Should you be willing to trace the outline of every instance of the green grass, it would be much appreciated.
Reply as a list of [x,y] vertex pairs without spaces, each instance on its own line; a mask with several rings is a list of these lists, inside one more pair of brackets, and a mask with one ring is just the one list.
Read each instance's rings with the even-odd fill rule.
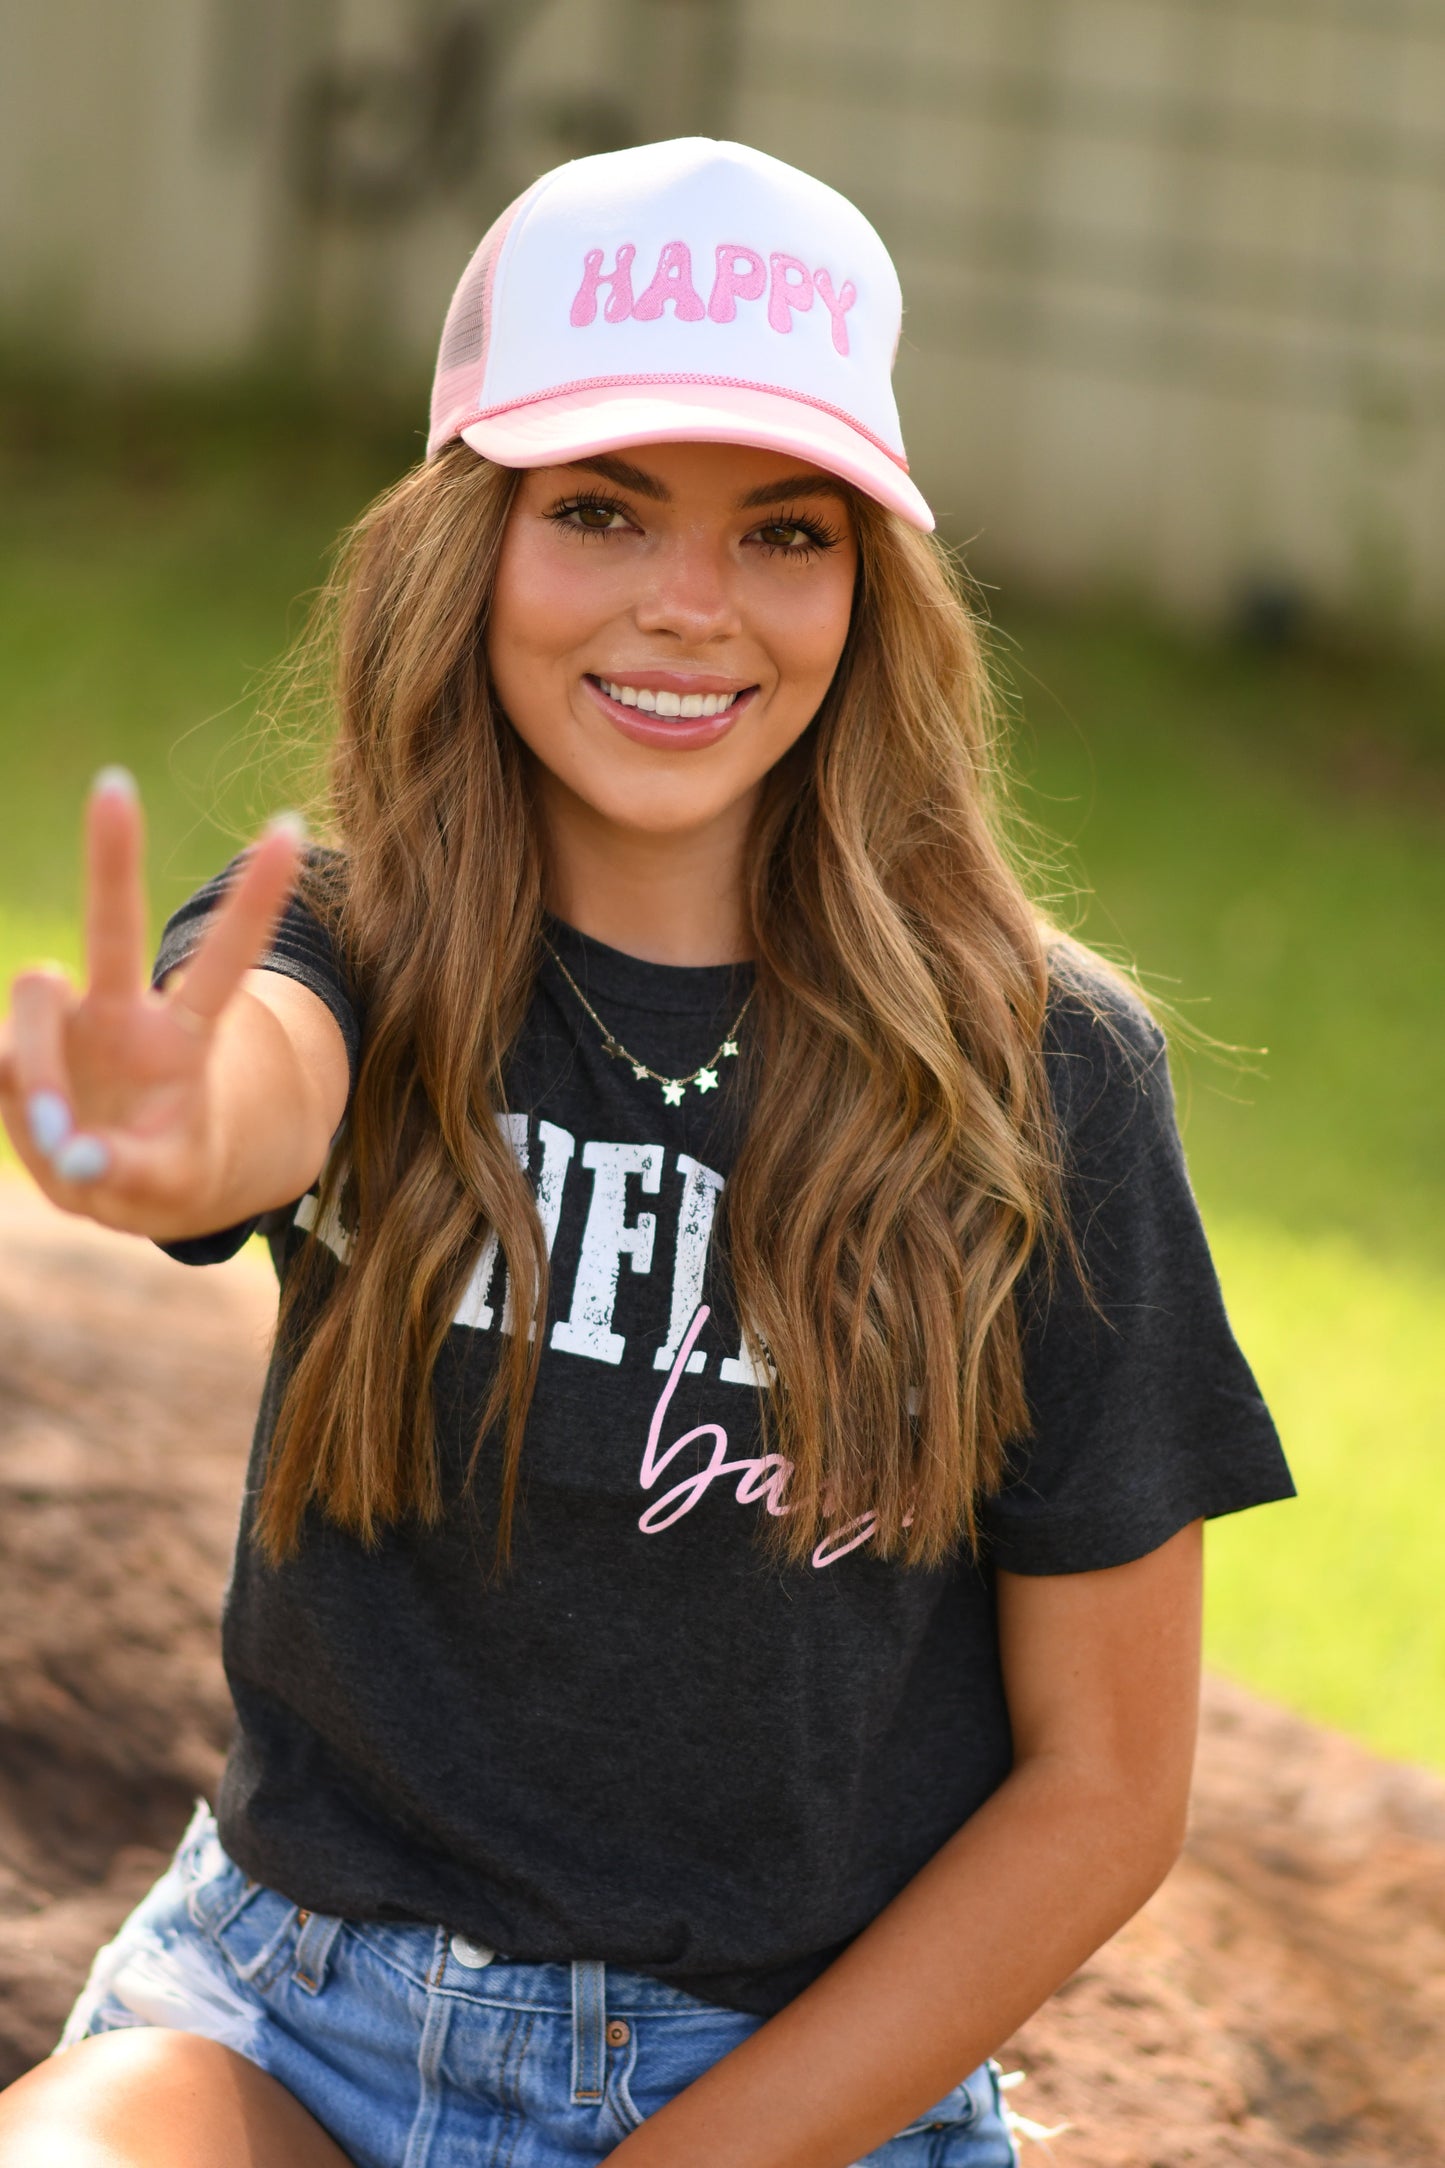
[[[1073,916],[1088,939],[1138,960],[1145,982],[1191,1024],[1249,1053],[1224,1058],[1176,1036],[1173,1059],[1190,1164],[1236,1329],[1278,1419],[1303,1496],[1211,1529],[1208,1650],[1217,1666],[1390,1752],[1445,1766],[1445,1608],[1437,1597],[1445,1500],[1440,1345],[1445,1345],[1444,1178],[1438,1148],[1445,676],[1437,666],[1335,652],[1267,657],[1162,631],[1128,610],[1077,618],[1026,611],[1005,597],[997,608],[1019,716],[1024,810],[1059,843],[1061,876],[1084,890]],[[417,449],[408,426],[366,415],[323,429],[303,408],[262,418],[238,400],[113,401],[83,447],[43,402],[13,396],[0,438],[0,973],[43,954],[76,961],[77,839],[82,793],[96,766],[120,759],[140,776],[151,824],[155,922],[225,858],[283,788],[255,766],[255,686],[300,620],[297,598],[316,586],[334,533]]]
[[1440,1260],[1439,1090],[1438,940],[1445,900],[1445,669],[1300,657],[1265,658],[1154,631],[1137,622],[1044,620],[1007,618],[1007,660],[1024,715],[1019,754],[1030,785],[1025,808],[1066,845],[1087,904],[1082,930],[1102,946],[1137,959],[1145,983],[1199,1029],[1249,1051],[1228,1062],[1181,1049],[1181,1098],[1202,1192],[1212,1206],[1267,1211],[1306,1233],[1343,1227],[1379,1250]]
[[0,843],[0,966],[11,967],[37,946],[72,957],[79,882],[78,840],[84,790],[97,767],[117,760],[133,768],[142,786],[151,834],[150,890],[158,920],[232,853],[276,802],[277,775],[256,772],[257,698],[263,673],[305,621],[305,598],[322,583],[333,537],[418,450],[404,429],[367,415],[346,431],[298,408],[261,425],[243,401],[169,405],[139,397],[109,404],[89,446],[57,435],[52,409],[14,396],[0,419]]
[[[1388,1752],[1445,1767],[1445,1608],[1439,1596],[1445,1536],[1445,1259],[1439,1232],[1445,1208],[1439,1113],[1445,1036],[1439,996],[1445,874],[1440,815],[1445,799],[1445,674],[1434,664],[1300,656],[1262,658],[1160,632],[1125,617],[1074,621],[1002,612],[1010,671],[1024,719],[1025,810],[1059,838],[1084,887],[1080,931],[1129,960],[1187,1024],[1171,1050],[1188,1158],[1235,1329],[1278,1421],[1301,1494],[1299,1500],[1218,1522],[1210,1529],[1207,1649],[1216,1666]],[[1189,1025],[1244,1051],[1226,1056],[1189,1037]]]
[[1445,1487],[1439,1456],[1445,1410],[1440,1351],[1445,1344],[1445,1274],[1416,1263],[1381,1258],[1343,1231],[1306,1236],[1242,1211],[1208,1216],[1214,1248],[1237,1328],[1284,1436],[1301,1494],[1297,1501],[1213,1524],[1209,1540],[1208,1651],[1215,1665],[1393,1754],[1445,1768],[1445,1607],[1440,1596]]

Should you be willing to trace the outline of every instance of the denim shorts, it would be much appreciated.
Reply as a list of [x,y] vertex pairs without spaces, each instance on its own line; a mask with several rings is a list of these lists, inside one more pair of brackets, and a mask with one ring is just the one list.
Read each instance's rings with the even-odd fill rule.
[[[210,1806],[201,1800],[168,1868],[97,1956],[54,2053],[90,2035],[146,2024],[213,2037],[271,2073],[299,2099],[359,2168],[573,2168],[602,2161],[639,2124],[757,2028],[764,2020],[704,2002],[648,1976],[594,1961],[541,1964],[515,1963],[439,1926],[344,1920],[307,1911],[244,1874],[222,1847]],[[1017,2161],[994,2064],[985,2064],[866,2161],[869,2168],[1012,2168]]]

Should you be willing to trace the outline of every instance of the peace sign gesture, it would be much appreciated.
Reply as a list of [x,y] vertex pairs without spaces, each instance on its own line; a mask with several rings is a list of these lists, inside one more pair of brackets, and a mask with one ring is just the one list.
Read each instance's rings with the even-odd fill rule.
[[[243,979],[264,953],[296,879],[303,828],[293,815],[272,822],[248,854],[194,954],[160,993],[148,984],[142,817],[136,786],[125,770],[109,769],[97,777],[86,811],[85,987],[79,988],[56,966],[25,970],[13,981],[10,1015],[0,1022],[0,1115],[22,1161],[46,1195],[59,1205],[112,1226],[165,1239],[230,1224],[234,1212],[236,1093],[225,1073],[238,1065],[215,1058],[240,1009],[247,1009],[261,1068],[298,1059],[281,1023],[241,991]],[[289,985],[285,993],[322,1005]],[[277,1200],[257,1196],[251,1211]]]

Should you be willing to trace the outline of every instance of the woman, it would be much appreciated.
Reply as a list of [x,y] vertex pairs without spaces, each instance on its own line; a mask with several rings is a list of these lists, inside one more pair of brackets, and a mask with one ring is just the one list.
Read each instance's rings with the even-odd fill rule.
[[332,849],[305,857],[283,822],[176,915],[144,988],[139,814],[126,778],[103,777],[90,806],[89,987],[33,972],[17,981],[0,1085],[15,1148],[53,1199],[204,1263],[266,1226],[283,1298],[223,1629],[238,1726],[217,1809],[201,1800],[169,1870],[98,1958],[55,2055],[0,2098],[0,2160],[449,2167],[468,2162],[988,2168],[1015,2157],[991,2053],[1158,1886],[1180,1845],[1195,1734],[1202,1519],[1290,1492],[1273,1427],[1227,1324],[1178,1145],[1163,1039],[1136,993],[1037,916],[996,832],[996,770],[977,639],[904,464],[889,380],[901,312],[895,273],[876,233],[832,190],[744,147],[696,139],[580,161],[540,180],[487,236],[459,286],[442,340],[428,459],[359,523],[341,577]]

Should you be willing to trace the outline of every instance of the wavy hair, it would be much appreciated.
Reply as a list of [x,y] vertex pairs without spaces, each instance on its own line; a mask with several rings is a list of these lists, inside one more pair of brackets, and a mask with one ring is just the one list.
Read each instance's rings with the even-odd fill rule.
[[[849,637],[815,721],[765,779],[747,843],[746,879],[758,988],[747,1064],[748,1126],[716,1222],[742,1324],[762,1370],[766,1443],[792,1464],[783,1515],[762,1517],[779,1554],[801,1561],[842,1526],[865,1528],[878,1554],[929,1564],[977,1538],[977,1500],[1001,1481],[1009,1441],[1028,1432],[1018,1295],[1025,1266],[1067,1250],[1077,1270],[1043,1050],[1052,930],[1029,899],[1007,832],[998,736],[979,629],[945,550],[867,499],[856,499],[859,569]],[[486,1241],[500,1245],[515,1317],[546,1317],[548,1255],[532,1191],[496,1118],[542,950],[543,861],[524,752],[490,687],[484,652],[489,600],[517,477],[458,446],[405,476],[350,530],[322,606],[337,720],[330,775],[330,828],[341,855],[308,875],[309,901],[331,922],[364,1019],[360,1066],[343,1142],[322,1178],[322,1208],[349,1228],[349,1266],[331,1273],[313,1236],[288,1275],[279,1327],[288,1365],[254,1531],[273,1564],[295,1553],[310,1503],[369,1545],[406,1515],[434,1524],[444,1509],[434,1430],[433,1375],[464,1285]],[[525,1427],[544,1336],[506,1333],[466,1471],[469,1482],[485,1444],[500,1453],[497,1563],[509,1556]]]

